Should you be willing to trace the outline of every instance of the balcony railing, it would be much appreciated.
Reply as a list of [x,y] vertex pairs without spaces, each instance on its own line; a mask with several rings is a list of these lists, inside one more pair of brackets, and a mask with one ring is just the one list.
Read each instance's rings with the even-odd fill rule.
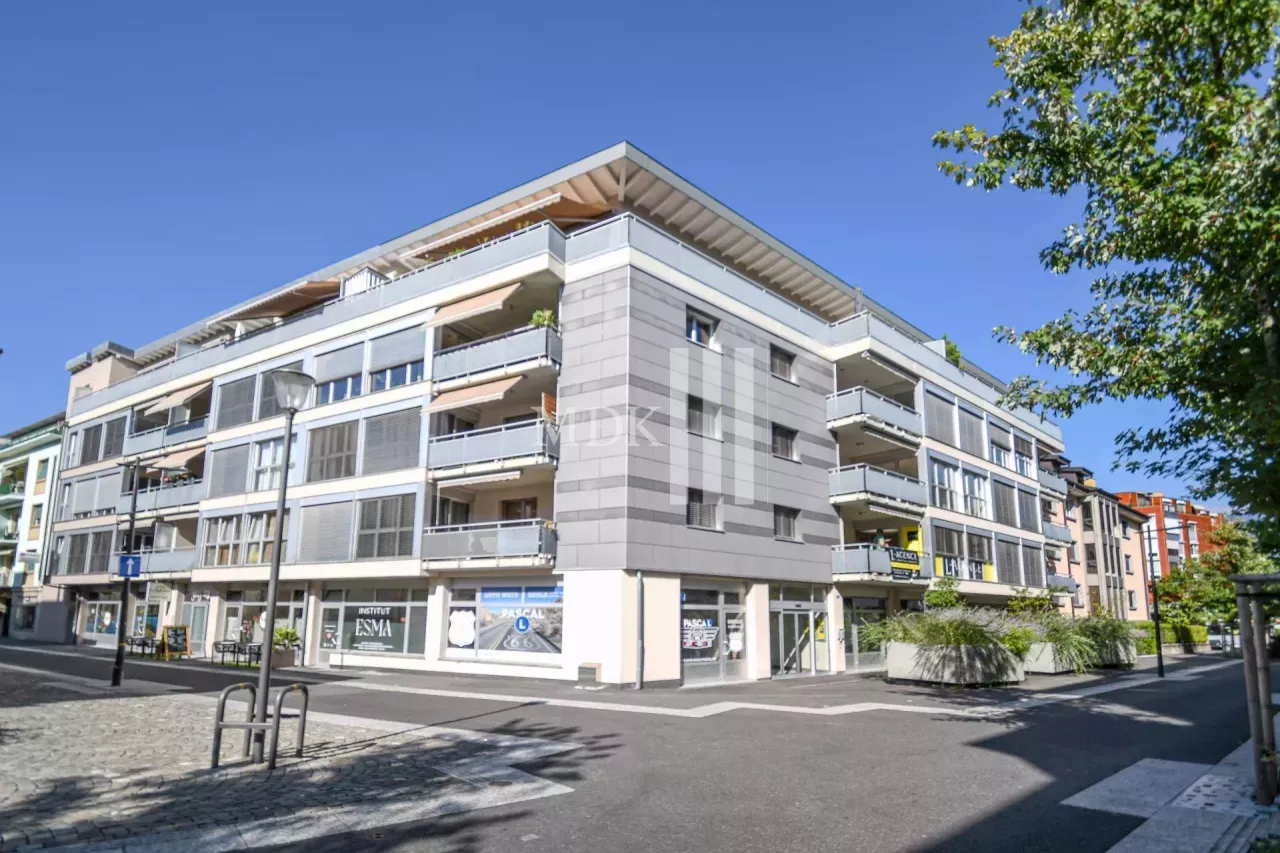
[[889,575],[891,570],[888,550],[884,547],[865,543],[835,546],[832,550],[832,569],[834,574],[866,574]]
[[[144,574],[183,572],[191,571],[195,567],[197,552],[195,547],[169,550],[159,550],[141,551],[137,555],[141,560],[140,571]],[[119,563],[119,556],[124,552],[118,552],[112,555],[111,566],[113,570]]]
[[[204,485],[202,480],[194,479],[171,485],[165,485],[138,491],[137,512],[143,512],[197,503],[204,497]],[[117,503],[117,512],[122,515],[130,512],[132,497],[131,492],[125,492],[119,496]]]
[[472,249],[448,257],[377,287],[333,300],[281,323],[229,341],[219,346],[208,346],[164,363],[72,401],[68,414],[74,416],[111,403],[137,392],[296,339],[301,336],[401,303],[411,298],[544,254],[563,261],[566,237],[553,224],[543,222],[506,235]]
[[927,502],[926,485],[911,477],[863,464],[829,470],[829,493],[831,497],[863,493],[868,493],[923,507]]
[[183,424],[170,425],[127,436],[124,442],[124,455],[128,456],[151,451],[167,446],[183,443],[204,437],[208,431],[208,417],[202,417]]
[[525,327],[499,336],[442,350],[432,358],[433,381],[440,382],[495,370],[544,358],[558,364],[562,359],[562,340],[559,330],[548,327]]
[[922,421],[919,413],[912,409],[864,387],[856,387],[827,396],[826,402],[827,420],[831,422],[853,416],[864,415],[874,418],[916,436],[922,435]]
[[15,523],[11,524],[0,524],[0,541],[16,541],[18,538],[18,525]]
[[1047,520],[1042,520],[1042,531],[1046,538],[1057,542],[1070,543],[1074,540],[1071,531],[1066,526]]
[[555,426],[544,420],[537,420],[475,430],[432,438],[428,444],[428,467],[437,469],[539,456],[557,459],[559,454],[559,433]]
[[24,493],[24,488],[23,483],[11,482],[0,483],[0,497],[11,496],[21,497]]
[[555,531],[542,519],[504,522],[484,522],[471,524],[428,528],[423,535],[423,556],[426,561],[457,561],[513,560],[523,558],[546,564],[554,563],[557,541]]
[[1037,477],[1039,482],[1042,487],[1050,491],[1065,495],[1068,491],[1068,486],[1066,480],[1048,471],[1042,469],[1037,472]]

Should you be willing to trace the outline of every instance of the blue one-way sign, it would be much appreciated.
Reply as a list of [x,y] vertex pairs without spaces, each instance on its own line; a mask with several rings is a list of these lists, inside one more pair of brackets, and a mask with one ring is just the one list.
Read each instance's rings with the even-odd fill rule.
[[139,555],[119,555],[119,566],[118,573],[120,577],[139,578],[140,574],[141,559]]

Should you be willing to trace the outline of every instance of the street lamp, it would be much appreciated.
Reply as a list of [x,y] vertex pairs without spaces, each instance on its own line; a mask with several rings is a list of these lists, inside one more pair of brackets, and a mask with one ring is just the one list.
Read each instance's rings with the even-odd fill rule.
[[262,726],[254,729],[251,762],[262,763],[269,702],[268,696],[274,640],[274,625],[280,567],[287,484],[290,463],[293,419],[296,413],[304,404],[315,382],[313,377],[300,371],[283,369],[267,374],[273,383],[277,405],[285,414],[282,460],[276,513],[271,566],[268,585],[265,618],[265,629],[254,720]]

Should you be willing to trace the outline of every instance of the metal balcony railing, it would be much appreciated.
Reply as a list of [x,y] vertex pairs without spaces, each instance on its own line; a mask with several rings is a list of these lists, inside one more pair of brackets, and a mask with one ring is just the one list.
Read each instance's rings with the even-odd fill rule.
[[1042,469],[1037,472],[1037,477],[1040,484],[1045,489],[1056,493],[1065,495],[1068,491],[1068,486],[1066,480],[1048,471]]
[[559,436],[557,428],[546,420],[535,420],[435,437],[428,442],[428,466],[433,469],[451,468],[465,465],[508,460],[534,456],[541,456],[556,459],[559,454]]
[[863,464],[829,470],[829,493],[831,497],[861,493],[868,493],[923,507],[927,504],[927,492],[925,484],[918,480],[904,475]]
[[24,488],[22,483],[14,482],[8,482],[4,483],[0,483],[0,497],[9,496],[16,496],[21,497],[24,493]]
[[203,438],[208,433],[208,420],[207,416],[181,424],[168,425],[125,437],[123,454],[127,456],[153,451],[164,447]]
[[432,359],[433,380],[439,382],[482,373],[544,358],[559,365],[562,359],[562,339],[559,330],[548,327],[526,327],[494,337],[439,351]]
[[1070,543],[1073,541],[1073,537],[1068,527],[1048,520],[1042,520],[1042,531],[1046,538],[1057,542]]
[[[197,503],[204,497],[204,484],[200,478],[170,485],[166,485],[138,491],[137,512],[143,512]],[[119,496],[116,507],[118,514],[127,515],[130,511],[132,497],[131,492],[127,491]]]
[[[151,573],[166,573],[191,571],[195,567],[197,554],[197,549],[192,547],[167,550],[158,550],[142,551],[137,554],[141,559],[140,571],[144,574]],[[118,558],[123,552],[113,553],[111,564],[112,568],[118,565]]]
[[891,570],[888,550],[883,547],[865,543],[860,543],[832,547],[832,566],[833,574],[866,574],[889,575]]
[[828,396],[826,402],[827,418],[828,422],[859,415],[866,415],[917,436],[922,434],[922,421],[919,413],[912,409],[864,387],[855,387]]
[[425,560],[443,560],[458,561],[521,558],[537,559],[548,564],[554,562],[557,541],[555,530],[543,519],[501,522],[484,522],[462,525],[435,527],[424,530],[422,552]]

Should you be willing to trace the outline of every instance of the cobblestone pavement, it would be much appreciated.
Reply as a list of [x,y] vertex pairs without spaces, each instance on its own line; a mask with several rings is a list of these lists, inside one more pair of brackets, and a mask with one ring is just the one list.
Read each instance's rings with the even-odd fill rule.
[[[303,757],[294,758],[294,723],[283,721],[280,764],[274,772],[241,761],[242,732],[229,730],[222,744],[222,768],[210,770],[214,700],[208,696],[163,694],[140,685],[120,692],[90,680],[0,665],[0,852],[76,845],[83,851],[235,850],[373,828],[570,791],[565,787],[511,768],[509,763],[539,760],[574,749],[576,745],[539,739],[410,726],[312,713],[308,722]],[[227,716],[243,720],[248,706],[233,703]]]

